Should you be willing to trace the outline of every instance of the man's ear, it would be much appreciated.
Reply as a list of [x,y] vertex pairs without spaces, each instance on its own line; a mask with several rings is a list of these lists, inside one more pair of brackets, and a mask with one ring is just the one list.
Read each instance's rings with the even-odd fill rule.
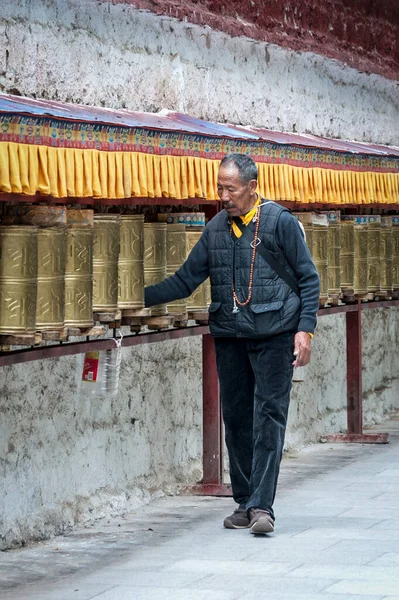
[[256,181],[258,180],[252,179],[254,180],[250,180],[249,185],[251,193],[254,193],[256,191],[258,182]]

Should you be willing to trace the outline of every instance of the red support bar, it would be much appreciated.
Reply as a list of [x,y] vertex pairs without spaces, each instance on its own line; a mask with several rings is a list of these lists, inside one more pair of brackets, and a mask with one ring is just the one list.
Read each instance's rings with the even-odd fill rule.
[[203,478],[201,483],[187,488],[185,492],[196,495],[223,496],[231,496],[231,487],[223,484],[223,453],[221,411],[215,349],[213,337],[209,334],[203,336],[202,350],[203,374]]
[[216,365],[215,345],[212,336],[209,334],[203,336],[202,341],[203,386],[203,484],[220,485],[222,476],[221,469],[221,413],[220,408],[218,379]]
[[361,322],[361,309],[360,302],[358,302],[356,312],[346,312],[346,340],[347,362],[347,412],[348,434],[361,434],[363,421],[362,414],[362,355]]
[[[99,350],[111,349],[116,347],[112,337],[104,339],[92,339],[85,341],[57,344],[40,347],[36,347],[8,352],[0,353],[0,367],[15,364],[50,358],[57,358],[70,355],[81,354],[94,349]],[[210,334],[208,326],[193,326],[184,328],[176,329],[125,336],[122,341],[122,347],[127,347],[144,344],[159,342],[193,336]]]

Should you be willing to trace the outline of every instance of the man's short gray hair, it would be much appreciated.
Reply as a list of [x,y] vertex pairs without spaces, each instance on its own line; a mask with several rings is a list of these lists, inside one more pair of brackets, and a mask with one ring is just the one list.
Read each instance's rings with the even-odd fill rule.
[[232,163],[237,167],[241,181],[245,184],[249,183],[249,181],[258,179],[258,169],[256,164],[253,159],[248,156],[244,154],[236,153],[232,153],[225,156],[221,161],[220,166],[226,165]]

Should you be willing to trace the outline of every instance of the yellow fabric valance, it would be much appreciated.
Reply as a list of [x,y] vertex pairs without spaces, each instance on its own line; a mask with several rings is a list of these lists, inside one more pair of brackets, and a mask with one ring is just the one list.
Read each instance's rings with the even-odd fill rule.
[[[10,142],[0,142],[0,192],[33,196],[38,193],[56,198],[92,198],[123,199],[143,197],[154,198],[164,197],[176,200],[184,200],[190,198],[201,198],[212,201],[218,199],[216,186],[219,160],[187,156],[179,156],[73,148],[56,147]],[[262,196],[274,200],[304,203],[347,204],[399,204],[399,173],[352,170],[343,170],[314,167],[300,167],[284,164],[258,162],[259,174],[258,190]]]

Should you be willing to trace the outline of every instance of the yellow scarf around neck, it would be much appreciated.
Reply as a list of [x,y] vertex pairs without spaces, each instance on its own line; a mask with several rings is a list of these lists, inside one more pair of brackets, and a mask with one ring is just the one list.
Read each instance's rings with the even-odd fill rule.
[[[257,208],[261,203],[261,199],[259,196],[257,200],[255,203],[253,208],[244,215],[240,216],[241,219],[245,226],[247,226],[255,216]],[[241,231],[233,219],[232,224],[232,229],[236,237],[239,238],[243,235]]]

